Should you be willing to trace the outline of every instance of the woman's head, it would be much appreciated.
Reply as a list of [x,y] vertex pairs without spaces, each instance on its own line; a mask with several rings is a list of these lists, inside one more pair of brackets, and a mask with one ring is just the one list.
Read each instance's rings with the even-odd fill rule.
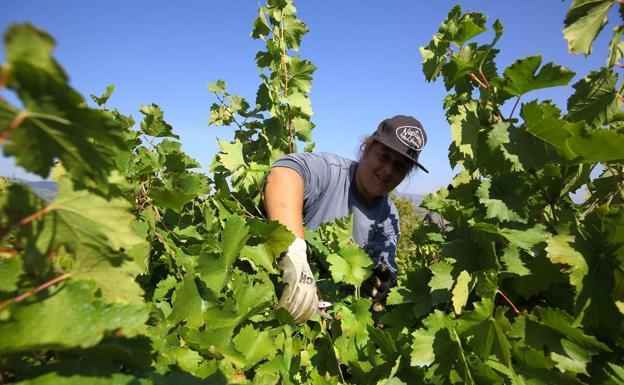
[[366,144],[362,151],[356,172],[355,177],[356,186],[360,195],[364,200],[369,201],[388,193],[398,186],[413,168],[413,161],[393,150],[384,144],[373,139],[370,143]]
[[[418,156],[426,141],[426,136],[419,122],[415,118],[404,116],[397,116],[382,121],[375,133],[362,141],[360,148],[360,160],[355,178],[357,190],[365,200],[370,201],[391,191],[405,178],[415,165],[427,171],[418,161]],[[414,124],[410,127],[407,123]]]
[[423,127],[419,121],[411,116],[401,115],[396,116],[383,120],[371,137],[373,139],[384,144],[393,150],[401,154],[409,159],[418,167],[427,172],[429,171],[417,160],[427,141],[427,137]]

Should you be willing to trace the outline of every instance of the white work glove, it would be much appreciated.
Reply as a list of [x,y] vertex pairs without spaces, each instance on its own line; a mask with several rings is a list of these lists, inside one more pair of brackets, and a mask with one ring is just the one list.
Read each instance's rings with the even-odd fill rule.
[[294,242],[290,245],[286,254],[279,263],[279,267],[283,270],[282,279],[286,285],[278,304],[279,307],[283,307],[290,312],[296,323],[304,322],[314,315],[318,308],[318,301],[314,277],[307,261],[306,248],[306,244],[304,240],[297,237]]

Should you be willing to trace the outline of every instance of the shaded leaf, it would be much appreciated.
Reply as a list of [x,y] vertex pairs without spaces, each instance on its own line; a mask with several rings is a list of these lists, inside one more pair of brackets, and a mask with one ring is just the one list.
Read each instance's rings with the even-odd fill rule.
[[73,347],[80,347],[84,348],[96,345],[106,334],[118,331],[127,336],[133,336],[140,332],[148,317],[147,308],[130,304],[117,304],[107,305],[95,296],[95,285],[81,280],[81,282],[68,282],[59,287],[52,289],[49,297],[10,306],[11,318],[7,321],[0,321],[0,353],[53,349],[65,349]]

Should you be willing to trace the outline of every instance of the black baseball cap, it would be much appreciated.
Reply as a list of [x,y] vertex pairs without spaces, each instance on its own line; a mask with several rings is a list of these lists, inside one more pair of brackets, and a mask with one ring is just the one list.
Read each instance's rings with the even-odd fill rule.
[[393,117],[383,120],[379,125],[376,131],[371,137],[380,142],[411,160],[417,166],[427,173],[429,172],[423,165],[418,162],[418,158],[427,141],[427,137],[421,123],[413,117],[404,115],[397,115]]

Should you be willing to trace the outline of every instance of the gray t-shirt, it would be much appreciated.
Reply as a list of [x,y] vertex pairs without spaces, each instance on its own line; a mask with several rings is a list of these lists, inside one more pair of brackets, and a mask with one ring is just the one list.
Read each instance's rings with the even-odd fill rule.
[[375,264],[382,263],[389,267],[394,276],[398,268],[395,261],[396,249],[399,233],[399,218],[397,209],[390,199],[385,195],[376,199],[369,204],[361,199],[353,180],[358,163],[333,154],[323,153],[300,153],[286,155],[275,162],[272,167],[286,167],[295,170],[302,176],[304,183],[304,203],[303,210],[305,227],[313,231],[320,225],[348,215],[353,213],[353,240],[368,253]]

